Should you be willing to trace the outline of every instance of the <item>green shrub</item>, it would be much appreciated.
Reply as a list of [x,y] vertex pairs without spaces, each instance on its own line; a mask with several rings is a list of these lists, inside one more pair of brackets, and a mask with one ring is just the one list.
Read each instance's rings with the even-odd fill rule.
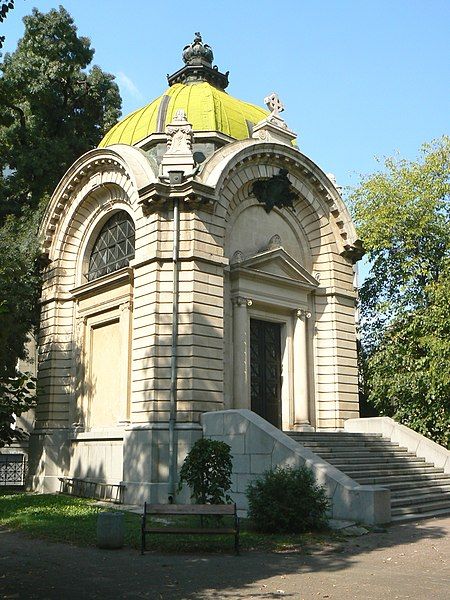
[[191,498],[194,498],[196,503],[218,504],[231,502],[231,498],[227,493],[231,486],[232,460],[229,445],[223,442],[202,438],[195,443],[186,457],[180,472],[179,491],[184,483],[188,484],[191,489]]
[[325,528],[327,524],[327,511],[329,504],[324,488],[316,484],[311,470],[303,468],[277,468],[266,471],[263,475],[250,483],[247,488],[247,495],[249,503],[249,515],[258,530],[265,532],[298,533]]

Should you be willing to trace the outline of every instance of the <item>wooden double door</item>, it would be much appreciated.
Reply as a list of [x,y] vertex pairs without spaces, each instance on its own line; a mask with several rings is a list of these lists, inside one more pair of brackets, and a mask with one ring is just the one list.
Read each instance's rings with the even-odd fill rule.
[[276,427],[281,429],[281,395],[282,373],[281,338],[281,324],[255,319],[250,319],[250,355],[251,377],[251,409]]

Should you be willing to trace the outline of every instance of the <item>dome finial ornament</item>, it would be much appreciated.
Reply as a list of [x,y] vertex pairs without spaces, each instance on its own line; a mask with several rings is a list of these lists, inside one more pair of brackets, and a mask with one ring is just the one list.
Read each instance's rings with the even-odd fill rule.
[[168,75],[168,81],[171,86],[178,83],[187,84],[202,82],[206,82],[223,91],[228,85],[228,76],[229,72],[221,73],[215,65],[213,68],[213,64],[214,57],[212,49],[209,45],[203,42],[200,32],[196,32],[193,42],[184,47],[182,57],[185,64],[183,67],[171,75]]
[[197,65],[204,64],[211,67],[214,58],[212,50],[208,44],[203,44],[200,32],[195,33],[194,41],[183,49],[182,57],[186,65]]

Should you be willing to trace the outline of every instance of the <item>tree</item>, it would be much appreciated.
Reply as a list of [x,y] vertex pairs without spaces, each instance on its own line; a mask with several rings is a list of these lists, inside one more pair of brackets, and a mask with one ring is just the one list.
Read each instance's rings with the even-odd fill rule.
[[120,115],[121,98],[113,77],[94,65],[89,72],[85,71],[95,54],[87,38],[78,37],[73,20],[63,7],[45,14],[34,9],[32,15],[24,18],[25,32],[15,52],[6,55],[0,65],[0,445],[10,442],[17,433],[14,429],[14,416],[28,409],[32,403],[33,381],[25,374],[17,372],[17,360],[25,357],[26,337],[38,326],[41,260],[38,239],[39,221],[52,192],[62,175],[77,157],[95,146]]
[[[14,7],[14,0],[10,0],[7,2],[1,2],[0,5],[0,23],[3,23],[9,11],[13,9]],[[5,36],[0,36],[0,50],[3,46],[3,44],[5,40]]]
[[85,71],[95,54],[88,38],[78,36],[76,27],[68,12],[62,7],[44,14],[33,8],[32,15],[24,18],[25,32],[14,53],[6,53],[0,68],[0,219],[9,213],[19,213],[25,204],[36,209],[44,194],[51,194],[57,183],[70,164],[83,153],[96,146],[103,136],[120,117],[121,98],[113,77],[94,65],[89,72]]
[[421,159],[415,162],[391,159],[385,160],[385,170],[364,179],[351,198],[355,219],[368,256],[370,272],[360,291],[365,383],[369,401],[384,414],[391,415],[420,432],[444,444],[449,444],[450,412],[450,323],[448,312],[450,296],[449,280],[450,272],[450,138],[444,138],[423,146]]
[[0,448],[11,443],[15,440],[22,440],[26,435],[21,429],[16,426],[16,418],[22,414],[35,406],[35,383],[33,378],[27,373],[18,373],[6,381],[0,379]]
[[15,377],[17,360],[25,358],[25,342],[28,335],[38,323],[39,313],[39,308],[38,304],[41,280],[40,275],[40,253],[37,232],[41,211],[29,212],[20,217],[8,217],[5,224],[0,230],[0,379]]

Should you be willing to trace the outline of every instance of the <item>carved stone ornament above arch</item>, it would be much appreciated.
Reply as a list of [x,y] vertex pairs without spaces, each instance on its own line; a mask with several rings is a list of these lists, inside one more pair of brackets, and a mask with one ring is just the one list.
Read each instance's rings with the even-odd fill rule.
[[53,251],[58,244],[58,234],[64,221],[67,225],[68,214],[75,212],[86,196],[91,195],[110,193],[112,202],[117,195],[117,188],[123,190],[122,196],[126,196],[131,204],[138,207],[139,190],[155,182],[156,178],[146,157],[139,149],[120,144],[105,148],[100,148],[89,151],[78,159],[68,170],[62,178],[54,192],[45,213],[40,229],[43,253],[51,260]]
[[[355,262],[363,255],[362,247],[349,213],[338,191],[328,177],[313,161],[296,149],[283,144],[256,142],[252,140],[244,140],[226,146],[215,153],[207,163],[205,163],[199,178],[202,183],[216,189],[218,200],[216,213],[226,219],[228,210],[225,190],[236,191],[236,179],[241,186],[246,184],[239,175],[247,167],[252,176],[252,184],[257,179],[268,180],[273,174],[273,168],[287,170],[287,176],[295,191],[312,205],[319,218],[326,216],[330,222],[338,249],[341,254]],[[269,172],[265,175],[265,167],[272,167]]]

